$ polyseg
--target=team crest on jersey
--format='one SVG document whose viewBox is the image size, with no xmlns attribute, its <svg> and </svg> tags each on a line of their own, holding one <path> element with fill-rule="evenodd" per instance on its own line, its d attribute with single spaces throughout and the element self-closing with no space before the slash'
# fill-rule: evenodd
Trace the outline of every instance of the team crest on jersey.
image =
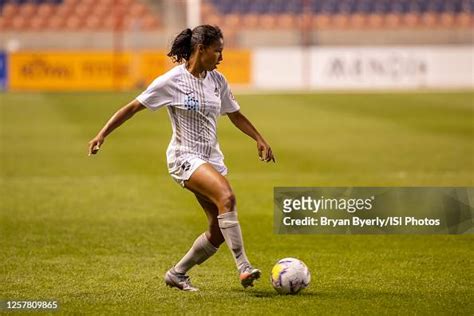
<svg viewBox="0 0 474 316">
<path fill-rule="evenodd" d="M 187 110 L 191 110 L 196 111 L 199 109 L 199 100 L 191 94 L 187 94 L 184 100 L 184 105 Z"/>
<path fill-rule="evenodd" d="M 184 161 L 182 165 L 181 164 L 181 168 L 185 171 L 189 171 L 190 167 L 191 169 L 191 165 L 188 161 Z"/>
</svg>

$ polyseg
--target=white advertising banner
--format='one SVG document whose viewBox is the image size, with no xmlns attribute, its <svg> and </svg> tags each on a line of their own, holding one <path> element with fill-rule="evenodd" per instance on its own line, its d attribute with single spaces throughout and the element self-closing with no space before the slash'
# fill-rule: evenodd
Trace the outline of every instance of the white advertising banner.
<svg viewBox="0 0 474 316">
<path fill-rule="evenodd" d="M 303 48 L 287 48 L 283 50 L 279 48 L 257 50 L 254 57 L 254 84 L 256 88 L 300 88 L 323 89 L 406 89 L 429 88 L 474 88 L 473 62 L 474 51 L 472 46 L 424 46 L 422 47 L 357 47 Z"/>
<path fill-rule="evenodd" d="M 257 88 L 261 88 L 272 89 L 276 88 L 281 89 L 300 89 L 305 85 L 303 75 L 303 64 L 305 59 L 303 55 L 303 50 L 299 48 L 262 48 L 254 50 L 252 64 L 252 71 L 253 85 Z"/>
</svg>

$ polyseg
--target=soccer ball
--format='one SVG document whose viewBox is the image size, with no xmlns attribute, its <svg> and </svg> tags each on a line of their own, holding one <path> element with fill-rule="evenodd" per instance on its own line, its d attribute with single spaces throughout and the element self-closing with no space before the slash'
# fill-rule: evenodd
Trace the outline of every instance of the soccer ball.
<svg viewBox="0 0 474 316">
<path fill-rule="evenodd" d="M 285 258 L 278 261 L 273 268 L 271 274 L 271 282 L 274 288 L 278 293 L 283 294 L 295 294 L 308 286 L 310 282 L 311 278 L 310 272 L 305 264 L 301 261 L 295 258 Z"/>
</svg>

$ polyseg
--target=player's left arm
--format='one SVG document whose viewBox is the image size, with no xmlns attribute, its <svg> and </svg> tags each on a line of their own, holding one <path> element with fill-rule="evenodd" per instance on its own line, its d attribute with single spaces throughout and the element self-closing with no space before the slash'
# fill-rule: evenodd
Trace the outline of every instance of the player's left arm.
<svg viewBox="0 0 474 316">
<path fill-rule="evenodd" d="M 235 111 L 237 112 L 227 113 L 227 115 L 233 124 L 244 133 L 254 139 L 257 143 L 258 154 L 261 160 L 268 162 L 271 161 L 275 162 L 275 158 L 273 154 L 270 146 L 260 134 L 250 121 L 239 111 Z"/>
</svg>

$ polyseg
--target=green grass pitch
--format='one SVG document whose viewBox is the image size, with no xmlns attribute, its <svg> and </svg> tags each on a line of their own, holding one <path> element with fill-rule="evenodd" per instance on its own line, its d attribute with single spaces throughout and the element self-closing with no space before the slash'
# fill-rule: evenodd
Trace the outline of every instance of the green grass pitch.
<svg viewBox="0 0 474 316">
<path fill-rule="evenodd" d="M 87 143 L 116 109 L 133 98 L 137 93 L 18 93 L 0 94 L 1 146 L 0 299 L 54 299 L 59 301 L 61 311 L 67 313 L 156 314 L 165 313 L 213 314 L 234 313 L 257 314 L 472 314 L 474 310 L 473 279 L 474 239 L 472 235 L 447 236 L 369 235 L 273 235 L 273 186 L 472 186 L 474 182 L 474 92 L 451 93 L 323 94 L 238 95 L 243 110 L 271 144 L 277 159 L 277 164 L 264 164 L 257 159 L 255 143 L 239 131 L 224 117 L 219 120 L 219 138 L 230 171 L 229 178 L 237 197 L 239 213 L 248 255 L 254 265 L 262 269 L 263 277 L 253 289 L 241 289 L 230 252 L 225 245 L 206 263 L 193 269 L 190 274 L 200 293 L 186 293 L 164 287 L 163 273 L 182 256 L 194 240 L 206 227 L 205 215 L 191 194 L 179 187 L 167 174 L 165 156 L 171 130 L 166 110 L 141 112 L 110 136 L 96 157 L 87 157 Z M 313 278 L 310 287 L 297 296 L 278 296 L 269 283 L 270 269 L 278 259 L 288 256 L 300 258 L 309 266 Z"/>
</svg>

